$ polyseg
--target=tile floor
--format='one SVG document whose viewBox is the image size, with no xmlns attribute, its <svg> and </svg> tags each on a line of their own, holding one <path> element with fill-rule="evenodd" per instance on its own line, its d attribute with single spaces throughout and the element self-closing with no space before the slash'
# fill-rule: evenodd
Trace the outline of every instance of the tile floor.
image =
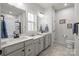
<svg viewBox="0 0 79 59">
<path fill-rule="evenodd" d="M 49 47 L 41 53 L 40 54 L 39 56 L 74 56 L 73 50 L 74 51 L 73 49 L 70 49 L 59 44 L 54 44 L 54 45 Z"/>
</svg>

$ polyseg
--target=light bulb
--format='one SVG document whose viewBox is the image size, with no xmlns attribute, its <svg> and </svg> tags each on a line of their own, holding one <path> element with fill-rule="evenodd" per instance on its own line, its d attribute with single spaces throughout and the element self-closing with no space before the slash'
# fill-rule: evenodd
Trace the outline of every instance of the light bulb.
<svg viewBox="0 0 79 59">
<path fill-rule="evenodd" d="M 64 6 L 67 6 L 67 3 L 65 3 Z"/>
</svg>

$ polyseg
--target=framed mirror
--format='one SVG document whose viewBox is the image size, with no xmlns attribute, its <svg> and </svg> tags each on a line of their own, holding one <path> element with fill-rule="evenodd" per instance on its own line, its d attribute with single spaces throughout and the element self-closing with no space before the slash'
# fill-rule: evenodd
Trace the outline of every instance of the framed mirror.
<svg viewBox="0 0 79 59">
<path fill-rule="evenodd" d="M 22 21 L 24 20 L 23 16 L 24 18 L 23 13 L 25 13 L 25 11 L 21 9 L 7 3 L 2 3 L 1 6 L 1 14 L 0 15 L 3 15 L 4 16 L 5 26 L 6 24 L 6 29 L 8 37 L 9 38 L 14 36 L 14 34 L 12 33 L 17 32 L 18 29 L 18 33 L 21 34 L 22 32 L 22 28 L 23 30 L 22 26 L 23 22 Z M 1 37 L 1 33 L 0 35 Z"/>
<path fill-rule="evenodd" d="M 65 24 L 66 23 L 66 19 L 60 19 L 59 22 L 59 24 Z"/>
</svg>

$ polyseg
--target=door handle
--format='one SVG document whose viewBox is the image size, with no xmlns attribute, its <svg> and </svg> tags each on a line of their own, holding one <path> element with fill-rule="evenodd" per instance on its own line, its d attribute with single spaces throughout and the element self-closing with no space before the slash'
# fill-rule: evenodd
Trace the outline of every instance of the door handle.
<svg viewBox="0 0 79 59">
<path fill-rule="evenodd" d="M 64 38 L 67 38 L 68 36 L 69 35 L 64 35 Z"/>
</svg>

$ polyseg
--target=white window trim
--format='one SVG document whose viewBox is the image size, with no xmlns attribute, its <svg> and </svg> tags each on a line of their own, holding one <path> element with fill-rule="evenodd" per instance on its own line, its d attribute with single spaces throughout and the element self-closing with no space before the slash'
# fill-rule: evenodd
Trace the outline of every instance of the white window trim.
<svg viewBox="0 0 79 59">
<path fill-rule="evenodd" d="M 30 21 L 28 20 L 28 23 L 33 23 L 34 27 L 33 27 L 33 31 L 35 31 L 36 32 L 37 31 L 37 16 L 35 14 L 32 13 L 30 13 L 34 15 L 34 21 Z M 29 14 L 30 12 L 28 12 Z M 29 28 L 28 31 L 29 31 Z M 35 18 L 36 17 L 36 18 Z M 36 19 L 36 20 L 35 20 Z M 29 25 L 28 26 L 29 26 Z"/>
</svg>

